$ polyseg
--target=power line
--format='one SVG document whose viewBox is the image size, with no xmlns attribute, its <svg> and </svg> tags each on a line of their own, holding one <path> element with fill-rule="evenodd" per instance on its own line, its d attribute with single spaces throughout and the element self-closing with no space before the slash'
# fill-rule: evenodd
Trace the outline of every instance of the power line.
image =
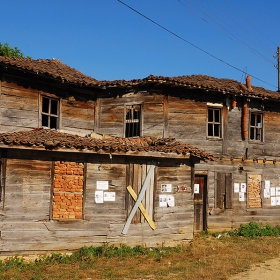
<svg viewBox="0 0 280 280">
<path fill-rule="evenodd" d="M 224 27 L 220 25 L 217 21 L 210 16 L 199 7 L 196 5 L 190 0 L 187 1 L 189 2 L 204 14 L 209 17 L 212 21 L 219 25 L 221 28 L 227 32 L 234 38 L 240 42 L 241 42 L 241 44 L 237 42 L 215 26 L 216 25 L 211 24 L 213 26 L 228 37 L 229 38 L 237 43 L 243 47 L 245 46 L 248 50 L 263 59 L 273 64 L 274 65 L 275 63 L 267 58 L 257 51 L 241 40 L 228 30 Z M 188 6 L 184 3 L 182 1 L 178 0 L 178 2 L 182 4 L 183 6 L 187 8 L 192 12 L 205 21 L 209 24 L 210 24 L 208 21 L 207 21 L 202 17 L 196 13 Z M 229 26 L 226 22 L 221 19 L 212 12 L 210 11 L 212 13 L 226 24 Z M 198 1 L 201 5 L 205 7 L 204 5 L 203 5 Z M 209 10 L 207 7 L 205 8 Z"/>
<path fill-rule="evenodd" d="M 242 15 L 231 5 L 229 4 L 227 0 L 224 0 L 224 2 L 226 2 L 234 11 L 248 23 L 257 31 L 262 35 L 273 44 L 276 46 L 278 45 L 276 44 L 272 41 L 263 33 L 258 29 L 251 23 Z"/>
<path fill-rule="evenodd" d="M 201 51 L 215 59 L 223 63 L 232 68 L 245 74 L 247 74 L 242 70 L 219 58 L 192 43 L 180 36 L 168 29 L 162 25 L 156 22 L 150 18 L 141 13 L 135 9 L 128 5 L 122 1 L 120 0 L 116 0 L 119 2 L 136 13 L 148 20 L 159 27 L 176 37 L 181 40 L 187 43 Z M 255 79 L 266 84 L 274 87 L 277 88 L 277 87 L 256 77 L 252 75 L 250 76 Z"/>
<path fill-rule="evenodd" d="M 273 50 L 272 50 L 261 41 L 253 35 L 240 24 L 233 18 L 221 8 L 217 5 L 214 1 L 210 0 L 213 5 L 214 5 L 221 11 L 229 18 L 238 26 L 244 31 L 257 41 L 257 42 L 267 49 L 267 53 L 269 50 L 269 53 L 273 53 L 274 55 L 275 51 Z M 260 45 L 255 44 L 258 46 Z M 230 8 L 232 8 L 231 5 Z"/>
</svg>

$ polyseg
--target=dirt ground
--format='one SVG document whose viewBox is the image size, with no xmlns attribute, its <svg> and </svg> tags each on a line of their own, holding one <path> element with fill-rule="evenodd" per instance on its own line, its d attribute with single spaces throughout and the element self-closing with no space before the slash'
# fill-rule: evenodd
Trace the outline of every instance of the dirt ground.
<svg viewBox="0 0 280 280">
<path fill-rule="evenodd" d="M 243 272 L 235 276 L 230 278 L 230 280 L 280 280 L 280 258 L 275 258 L 264 263 L 255 265 L 249 270 L 245 272 Z"/>
</svg>

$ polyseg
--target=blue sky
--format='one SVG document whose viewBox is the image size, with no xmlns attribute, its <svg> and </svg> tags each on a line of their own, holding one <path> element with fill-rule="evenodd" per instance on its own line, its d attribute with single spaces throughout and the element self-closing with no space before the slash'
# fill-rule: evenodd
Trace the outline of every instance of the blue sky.
<svg viewBox="0 0 280 280">
<path fill-rule="evenodd" d="M 156 0 L 121 0 L 126 4 L 138 12 L 132 10 L 117 0 L 10 0 L 1 2 L 0 33 L 0 42 L 9 43 L 12 47 L 16 46 L 26 55 L 30 55 L 33 59 L 44 58 L 58 58 L 64 63 L 98 80 L 141 79 L 150 75 L 175 76 L 200 74 L 222 78 L 229 78 L 244 83 L 245 76 L 244 72 L 252 75 L 252 85 L 259 86 L 272 90 L 277 90 L 278 82 L 278 73 L 275 67 L 277 60 L 274 56 L 280 43 L 280 1 L 276 0 Z"/>
</svg>

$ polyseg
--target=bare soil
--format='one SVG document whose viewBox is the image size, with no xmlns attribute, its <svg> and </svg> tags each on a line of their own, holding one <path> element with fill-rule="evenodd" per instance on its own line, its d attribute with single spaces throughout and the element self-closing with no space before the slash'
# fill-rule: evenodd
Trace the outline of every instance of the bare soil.
<svg viewBox="0 0 280 280">
<path fill-rule="evenodd" d="M 272 259 L 260 264 L 256 264 L 251 267 L 248 271 L 245 271 L 236 275 L 236 276 L 230 278 L 230 280 L 280 280 L 280 258 L 274 258 L 276 259 Z"/>
</svg>

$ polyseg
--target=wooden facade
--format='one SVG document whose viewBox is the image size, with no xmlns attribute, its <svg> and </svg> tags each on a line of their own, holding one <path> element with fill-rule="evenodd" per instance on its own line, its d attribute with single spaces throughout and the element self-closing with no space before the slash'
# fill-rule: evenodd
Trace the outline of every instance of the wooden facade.
<svg viewBox="0 0 280 280">
<path fill-rule="evenodd" d="M 194 233 L 203 230 L 220 230 L 237 228 L 242 223 L 254 221 L 278 225 L 280 205 L 280 157 L 278 153 L 280 142 L 280 124 L 279 93 L 246 85 L 227 79 L 217 79 L 201 75 L 172 78 L 150 76 L 142 80 L 122 81 L 97 81 L 55 60 L 33 60 L 0 58 L 0 149 L 1 155 L 0 250 L 3 254 L 9 252 L 43 252 L 51 250 L 71 250 L 86 245 L 99 245 L 105 242 L 117 244 L 143 244 L 147 246 L 172 245 L 192 239 Z M 143 194 L 140 206 L 129 220 L 137 198 L 133 198 L 132 191 L 138 197 L 146 183 L 148 187 Z M 102 142 L 91 142 L 98 138 Z M 128 230 L 123 234 L 126 224 Z"/>
</svg>

